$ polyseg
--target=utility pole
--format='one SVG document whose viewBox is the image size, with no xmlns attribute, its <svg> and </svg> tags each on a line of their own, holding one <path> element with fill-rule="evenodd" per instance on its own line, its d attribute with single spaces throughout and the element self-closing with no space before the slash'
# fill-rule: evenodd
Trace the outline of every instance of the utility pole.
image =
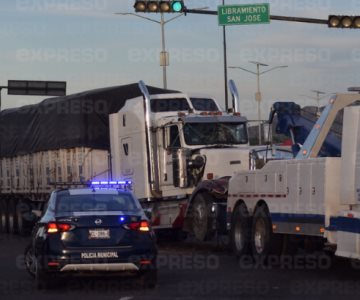
<svg viewBox="0 0 360 300">
<path fill-rule="evenodd" d="M 248 72 L 257 76 L 257 91 L 255 94 L 255 99 L 257 103 L 258 119 L 258 123 L 259 129 L 258 127 L 259 141 L 259 145 L 263 144 L 262 143 L 262 139 L 261 122 L 262 119 L 261 114 L 261 105 L 262 97 L 260 85 L 260 76 L 273 70 L 281 68 L 285 68 L 288 67 L 287 65 L 277 66 L 271 68 L 262 72 L 260 72 L 260 67 L 268 67 L 269 65 L 259 62 L 253 61 L 249 62 L 256 65 L 256 72 L 247 69 L 242 67 L 236 66 L 231 66 L 228 68 L 236 69 L 240 69 L 244 71 Z"/>
</svg>

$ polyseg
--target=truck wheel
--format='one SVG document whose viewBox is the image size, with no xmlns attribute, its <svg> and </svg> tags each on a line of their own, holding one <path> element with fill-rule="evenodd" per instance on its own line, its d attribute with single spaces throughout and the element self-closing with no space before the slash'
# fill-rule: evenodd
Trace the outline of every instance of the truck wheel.
<svg viewBox="0 0 360 300">
<path fill-rule="evenodd" d="M 195 198 L 194 202 L 192 206 L 192 229 L 196 239 L 200 241 L 204 241 L 209 239 L 213 236 L 214 232 L 212 228 L 213 218 L 211 215 L 211 204 L 205 198 L 204 194 L 198 194 Z"/>
<path fill-rule="evenodd" d="M 272 227 L 268 209 L 265 205 L 260 205 L 256 210 L 253 217 L 252 229 L 251 238 L 251 247 L 253 256 L 256 261 L 265 261 L 267 257 L 270 252 L 271 245 L 272 231 Z"/>
<path fill-rule="evenodd" d="M 234 254 L 239 257 L 243 255 L 249 254 L 250 232 L 249 215 L 245 204 L 243 202 L 234 209 L 231 225 L 230 238 L 231 247 Z"/>
<path fill-rule="evenodd" d="M 12 201 L 8 203 L 8 208 L 7 212 L 8 218 L 8 232 L 11 234 L 15 234 L 17 229 L 16 214 L 16 205 L 14 201 Z"/>
<path fill-rule="evenodd" d="M 7 203 L 4 201 L 0 201 L 0 214 L 1 230 L 4 234 L 5 233 L 8 231 L 8 220 L 7 207 Z"/>
<path fill-rule="evenodd" d="M 20 200 L 16 206 L 16 216 L 17 232 L 18 234 L 23 236 L 27 234 L 28 233 L 26 229 L 25 222 L 23 215 L 26 211 L 27 212 L 31 211 L 31 206 L 27 203 L 24 201 Z"/>
</svg>

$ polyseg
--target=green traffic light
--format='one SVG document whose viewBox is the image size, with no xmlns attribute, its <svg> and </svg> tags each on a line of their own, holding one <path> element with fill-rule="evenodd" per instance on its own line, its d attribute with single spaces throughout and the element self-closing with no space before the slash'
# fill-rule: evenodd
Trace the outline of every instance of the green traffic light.
<svg viewBox="0 0 360 300">
<path fill-rule="evenodd" d="M 183 9 L 183 3 L 180 1 L 174 1 L 172 4 L 172 10 L 175 12 L 181 12 Z"/>
</svg>

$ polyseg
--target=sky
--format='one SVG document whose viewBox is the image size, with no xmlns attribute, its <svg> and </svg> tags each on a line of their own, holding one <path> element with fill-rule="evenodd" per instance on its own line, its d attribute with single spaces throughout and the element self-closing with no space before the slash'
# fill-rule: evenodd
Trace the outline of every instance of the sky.
<svg viewBox="0 0 360 300">
<path fill-rule="evenodd" d="M 134 16 L 116 15 L 117 11 L 134 13 L 133 0 L 1 0 L 0 13 L 0 85 L 5 86 L 8 80 L 50 80 L 67 82 L 67 94 L 98 88 L 133 83 L 142 80 L 149 85 L 162 87 L 162 69 L 159 64 L 159 53 L 161 46 L 160 25 Z M 345 92 L 349 86 L 360 86 L 358 71 L 360 64 L 360 30 L 333 29 L 323 25 L 276 21 L 269 24 L 233 26 L 227 26 L 228 66 L 238 66 L 255 71 L 255 66 L 248 61 L 258 61 L 269 65 L 260 71 L 285 64 L 289 67 L 276 69 L 261 76 L 260 81 L 263 100 L 261 104 L 262 118 L 266 118 L 271 105 L 276 101 L 294 101 L 302 105 L 315 105 L 313 89 L 328 93 Z M 170 57 L 170 64 L 167 70 L 168 88 L 187 92 L 208 94 L 216 97 L 221 106 L 225 107 L 224 92 L 224 76 L 222 27 L 218 25 L 217 16 L 187 14 L 165 24 L 166 47 Z M 269 3 L 271 15 L 327 19 L 329 14 L 341 14 L 360 15 L 360 0 L 311 0 L 235 1 L 225 0 L 226 4 L 242 4 Z M 237 85 L 240 95 L 240 110 L 250 119 L 255 119 L 257 115 L 255 97 L 257 76 L 239 69 L 228 69 L 228 75 Z M 7 95 L 7 91 L 2 89 L 2 109 L 40 102 L 44 97 Z M 184 0 L 188 8 L 207 8 L 215 11 L 221 0 Z M 158 20 L 160 15 L 147 13 L 141 15 Z M 174 14 L 166 14 L 166 19 L 172 18 Z M 327 96 L 320 103 L 326 104 Z"/>
</svg>

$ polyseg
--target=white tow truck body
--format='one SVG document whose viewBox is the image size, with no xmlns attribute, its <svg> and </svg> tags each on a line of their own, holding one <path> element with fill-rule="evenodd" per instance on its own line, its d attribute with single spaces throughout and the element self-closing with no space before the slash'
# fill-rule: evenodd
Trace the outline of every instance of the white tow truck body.
<svg viewBox="0 0 360 300">
<path fill-rule="evenodd" d="M 229 180 L 229 190 L 227 206 L 228 216 L 227 226 L 231 229 L 231 234 L 233 248 L 236 253 L 242 255 L 251 249 L 254 256 L 269 255 L 271 242 L 278 241 L 275 237 L 294 236 L 298 238 L 317 237 L 323 240 L 325 245 L 334 249 L 337 256 L 360 259 L 360 106 L 346 107 L 344 111 L 344 119 L 341 157 L 316 157 L 338 111 L 344 107 L 360 99 L 360 95 L 346 94 L 340 94 L 331 100 L 311 132 L 297 156 L 292 160 L 270 161 L 260 170 L 238 172 Z M 246 219 L 251 225 L 245 227 L 240 219 Z"/>
</svg>

